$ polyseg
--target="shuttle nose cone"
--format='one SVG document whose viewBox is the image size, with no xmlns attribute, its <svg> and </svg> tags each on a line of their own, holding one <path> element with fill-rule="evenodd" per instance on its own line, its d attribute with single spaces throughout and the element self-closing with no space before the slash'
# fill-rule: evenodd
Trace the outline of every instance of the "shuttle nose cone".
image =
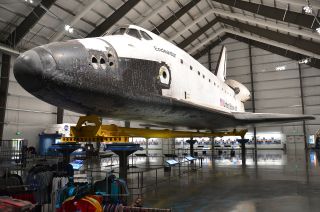
<svg viewBox="0 0 320 212">
<path fill-rule="evenodd" d="M 43 82 L 44 68 L 43 64 L 39 55 L 34 49 L 27 51 L 20 55 L 15 61 L 13 69 L 14 74 L 17 81 L 23 88 L 30 92 L 34 92 L 39 90 L 42 88 Z"/>
</svg>

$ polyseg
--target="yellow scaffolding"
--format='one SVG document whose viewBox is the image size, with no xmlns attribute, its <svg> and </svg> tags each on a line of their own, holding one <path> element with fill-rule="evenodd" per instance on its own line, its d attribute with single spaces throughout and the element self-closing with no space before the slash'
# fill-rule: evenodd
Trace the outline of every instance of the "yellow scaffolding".
<svg viewBox="0 0 320 212">
<path fill-rule="evenodd" d="M 243 138 L 246 133 L 247 133 L 247 129 L 237 131 L 235 130 L 228 132 L 206 132 L 178 131 L 165 129 L 163 130 L 150 129 L 136 128 L 120 127 L 113 124 L 109 125 L 103 125 L 101 117 L 91 115 L 89 116 L 84 116 L 80 117 L 76 126 L 70 128 L 70 137 L 63 137 L 61 142 L 124 142 L 128 142 L 130 137 L 157 138 L 183 138 L 206 137 L 212 137 L 235 136 L 240 136 Z"/>
</svg>

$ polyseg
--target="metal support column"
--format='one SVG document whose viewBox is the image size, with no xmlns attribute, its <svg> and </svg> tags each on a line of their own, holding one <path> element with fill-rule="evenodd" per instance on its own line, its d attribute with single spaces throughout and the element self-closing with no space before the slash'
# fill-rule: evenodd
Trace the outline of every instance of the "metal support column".
<svg viewBox="0 0 320 212">
<path fill-rule="evenodd" d="M 146 138 L 146 146 L 145 144 L 146 149 L 145 147 L 146 151 L 147 158 L 148 160 L 149 152 L 149 140 L 150 139 Z M 146 127 L 146 129 L 151 129 L 148 127 Z"/>
<path fill-rule="evenodd" d="M 62 124 L 63 123 L 64 109 L 60 107 L 57 107 L 57 124 Z"/>
<path fill-rule="evenodd" d="M 146 155 L 149 156 L 149 140 L 150 139 L 146 138 Z"/>
<path fill-rule="evenodd" d="M 8 92 L 9 81 L 10 69 L 11 56 L 6 54 L 2 54 L 2 63 L 1 70 L 0 93 L 0 140 L 4 139 L 3 138 L 4 123 L 5 119 L 6 107 Z"/>
<path fill-rule="evenodd" d="M 251 86 L 251 98 L 252 108 L 252 112 L 255 112 L 255 93 L 254 86 L 253 71 L 252 58 L 252 54 L 251 41 L 248 46 L 249 50 L 249 58 L 250 70 Z M 256 127 L 254 127 L 253 130 L 254 147 L 255 151 L 255 155 L 254 156 L 256 161 L 257 159 L 257 149 L 256 132 Z"/>
<path fill-rule="evenodd" d="M 245 167 L 246 165 L 246 148 L 245 144 L 249 141 L 249 139 L 245 139 L 241 138 L 243 139 L 237 139 L 237 140 L 241 145 L 242 162 L 242 166 Z"/>
<path fill-rule="evenodd" d="M 198 140 L 189 139 L 191 140 L 186 140 L 186 141 L 190 146 L 190 156 L 193 157 L 194 157 L 194 145 L 197 141 Z M 195 161 L 190 161 L 191 164 L 195 163 L 193 162 Z"/>
<path fill-rule="evenodd" d="M 212 63 L 211 58 L 211 49 L 209 49 L 208 52 L 208 68 L 210 72 L 212 72 L 212 68 L 211 61 Z"/>
<path fill-rule="evenodd" d="M 186 140 L 186 141 L 190 146 L 190 156 L 194 157 L 194 145 L 197 141 L 198 140 L 189 139 L 191 140 Z"/>
<path fill-rule="evenodd" d="M 172 154 L 176 154 L 176 149 L 175 142 L 175 138 L 172 138 L 171 141 L 171 152 Z"/>
<path fill-rule="evenodd" d="M 301 105 L 302 110 L 302 114 L 305 114 L 305 108 L 304 99 L 303 84 L 302 79 L 301 66 L 302 65 L 298 64 L 299 74 L 300 89 Z M 306 124 L 304 120 L 303 123 L 303 133 L 304 137 L 305 149 L 309 148 L 308 147 L 306 136 Z"/>
<path fill-rule="evenodd" d="M 211 138 L 211 157 L 213 161 L 214 153 L 214 141 L 215 137 L 211 137 L 210 140 Z"/>
</svg>

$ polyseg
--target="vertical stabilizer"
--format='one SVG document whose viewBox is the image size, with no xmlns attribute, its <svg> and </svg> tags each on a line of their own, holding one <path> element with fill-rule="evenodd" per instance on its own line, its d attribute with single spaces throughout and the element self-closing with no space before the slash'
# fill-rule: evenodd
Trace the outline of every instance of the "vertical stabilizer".
<svg viewBox="0 0 320 212">
<path fill-rule="evenodd" d="M 225 81 L 226 77 L 226 63 L 227 59 L 226 48 L 227 47 L 223 46 L 222 47 L 219 58 L 216 69 L 214 73 L 220 80 Z"/>
</svg>

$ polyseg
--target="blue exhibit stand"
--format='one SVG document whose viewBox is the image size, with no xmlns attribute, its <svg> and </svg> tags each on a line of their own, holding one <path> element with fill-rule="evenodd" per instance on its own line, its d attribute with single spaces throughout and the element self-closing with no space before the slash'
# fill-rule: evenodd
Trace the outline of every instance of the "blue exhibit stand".
<svg viewBox="0 0 320 212">
<path fill-rule="evenodd" d="M 71 153 L 80 148 L 81 148 L 81 145 L 76 143 L 72 144 L 68 143 L 61 143 L 57 144 L 53 144 L 50 148 L 50 150 L 61 153 L 63 156 L 63 158 L 64 162 L 69 163 L 70 163 L 70 157 Z"/>
<path fill-rule="evenodd" d="M 105 150 L 109 150 L 113 152 L 119 156 L 119 178 L 123 179 L 123 180 L 127 181 L 127 177 L 128 161 L 128 156 L 137 151 L 142 149 L 144 148 L 140 147 L 140 144 L 128 143 L 114 143 L 112 144 L 106 144 Z"/>
</svg>

